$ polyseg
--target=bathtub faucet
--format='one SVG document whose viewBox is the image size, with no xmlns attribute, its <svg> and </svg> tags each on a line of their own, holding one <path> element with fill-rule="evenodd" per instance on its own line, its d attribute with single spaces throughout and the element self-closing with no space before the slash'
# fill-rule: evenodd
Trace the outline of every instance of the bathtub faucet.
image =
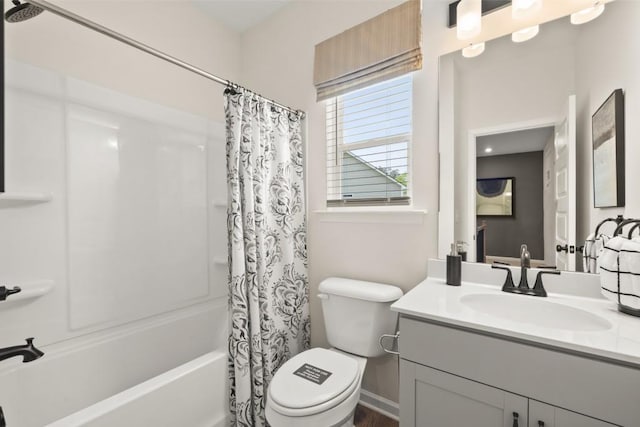
<svg viewBox="0 0 640 427">
<path fill-rule="evenodd" d="M 27 363 L 35 360 L 43 356 L 44 352 L 41 351 L 34 346 L 33 343 L 34 338 L 27 338 L 26 340 L 27 344 L 23 345 L 19 345 L 0 349 L 0 361 L 13 357 L 18 356 L 23 356 L 23 363 Z"/>
</svg>

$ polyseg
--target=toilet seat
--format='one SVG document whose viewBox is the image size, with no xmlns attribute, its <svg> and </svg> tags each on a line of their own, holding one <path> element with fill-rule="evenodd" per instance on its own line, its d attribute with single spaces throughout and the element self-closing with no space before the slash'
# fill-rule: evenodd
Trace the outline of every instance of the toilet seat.
<svg viewBox="0 0 640 427">
<path fill-rule="evenodd" d="M 308 416 L 324 411 L 338 405 L 354 393 L 359 387 L 362 373 L 358 361 L 354 358 L 335 351 L 319 348 L 315 348 L 299 354 L 288 361 L 278 370 L 271 382 L 268 393 L 269 403 L 275 411 L 283 415 L 294 417 Z"/>
</svg>

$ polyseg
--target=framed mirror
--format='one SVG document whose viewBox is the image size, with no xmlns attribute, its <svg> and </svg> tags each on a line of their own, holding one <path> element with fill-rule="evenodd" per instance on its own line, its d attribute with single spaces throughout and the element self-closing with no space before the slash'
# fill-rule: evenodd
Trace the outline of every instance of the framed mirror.
<svg viewBox="0 0 640 427">
<path fill-rule="evenodd" d="M 4 32 L 4 19 L 2 19 L 0 25 L 0 29 L 3 35 L 2 40 L 3 40 L 1 48 L 2 52 L 2 57 L 0 65 L 0 75 L 2 79 L 1 99 L 3 108 L 2 109 L 2 114 L 0 118 L 0 193 L 4 193 L 5 189 L 5 157 L 4 142 L 5 138 L 4 125 L 5 118 L 4 117 L 5 106 L 4 99 L 5 98 L 4 93 L 5 92 L 4 85 L 5 80 L 4 73 L 4 39 L 5 41 Z"/>
<path fill-rule="evenodd" d="M 594 208 L 592 117 L 613 91 L 620 88 L 627 94 L 640 90 L 638 75 L 638 50 L 633 47 L 640 34 L 634 18 L 640 15 L 640 2 L 608 2 L 604 13 L 595 20 L 582 25 L 572 25 L 568 16 L 542 25 L 537 36 L 523 43 L 514 43 L 509 35 L 486 42 L 485 52 L 474 58 L 463 58 L 459 50 L 439 57 L 440 214 L 439 221 L 439 255 L 443 257 L 451 241 L 463 241 L 469 244 L 469 259 L 491 259 L 493 255 L 519 262 L 519 244 L 527 243 L 537 264 L 567 270 L 583 271 L 581 250 L 586 239 L 603 219 L 620 215 L 632 218 L 640 213 L 640 199 L 626 190 L 626 207 Z M 535 152 L 539 163 L 535 177 L 520 178 L 510 171 L 485 170 L 481 176 L 478 160 L 484 153 L 479 141 L 486 137 L 499 138 L 509 135 L 507 146 L 510 151 L 490 154 L 519 155 Z M 514 176 L 514 216 L 479 216 L 476 195 L 477 179 Z M 640 171 L 629 167 L 629 159 L 640 154 L 640 148 L 627 144 L 625 180 L 631 183 L 640 180 Z M 538 140 L 536 148 L 529 147 L 525 132 L 546 132 L 546 136 Z M 478 231 L 482 227 L 487 256 L 476 257 Z M 525 211 L 535 213 L 518 229 L 510 229 Z M 626 115 L 632 115 L 638 101 L 627 96 L 625 100 Z M 623 125 L 627 139 L 640 132 L 632 122 Z M 530 201 L 529 208 L 519 208 L 522 199 Z M 498 239 L 504 248 L 504 252 L 495 253 Z M 533 183 L 535 187 L 522 188 L 523 183 Z M 491 224 L 499 218 L 503 223 Z"/>
</svg>

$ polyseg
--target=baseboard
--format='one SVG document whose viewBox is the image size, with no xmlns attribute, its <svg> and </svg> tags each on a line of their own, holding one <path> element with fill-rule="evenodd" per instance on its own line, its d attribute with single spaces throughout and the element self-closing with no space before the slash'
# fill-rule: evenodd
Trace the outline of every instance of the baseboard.
<svg viewBox="0 0 640 427">
<path fill-rule="evenodd" d="M 361 390 L 360 398 L 359 402 L 361 405 L 376 411 L 394 420 L 399 421 L 399 404 L 390 400 L 365 390 Z"/>
</svg>

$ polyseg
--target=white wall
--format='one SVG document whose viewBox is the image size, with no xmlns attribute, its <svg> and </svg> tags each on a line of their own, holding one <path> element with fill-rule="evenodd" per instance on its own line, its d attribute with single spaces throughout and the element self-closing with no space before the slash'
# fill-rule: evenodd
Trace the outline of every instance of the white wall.
<svg viewBox="0 0 640 427">
<path fill-rule="evenodd" d="M 312 346 L 327 346 L 319 301 L 315 298 L 319 281 L 331 275 L 395 284 L 408 291 L 426 276 L 426 259 L 437 256 L 438 170 L 437 162 L 438 140 L 437 106 L 438 57 L 449 44 L 451 34 L 443 24 L 447 15 L 447 3 L 442 1 L 426 1 L 423 5 L 423 70 L 414 74 L 414 131 L 412 151 L 413 161 L 413 210 L 428 210 L 428 214 L 400 214 L 326 213 L 324 111 L 324 103 L 316 103 L 313 82 L 314 45 L 400 3 L 395 1 L 296 1 L 282 9 L 276 16 L 245 34 L 242 41 L 242 59 L 243 81 L 250 87 L 268 97 L 275 97 L 281 102 L 307 111 L 308 140 L 307 145 L 307 186 L 309 219 L 308 240 L 311 292 Z M 364 389 L 397 401 L 397 367 L 395 359 L 390 357 L 369 361 L 364 382 Z"/>
<path fill-rule="evenodd" d="M 221 94 L 224 87 L 182 69 L 50 13 L 43 13 L 36 18 L 17 24 L 5 24 L 5 36 L 6 56 L 41 67 L 61 71 L 68 75 L 167 106 L 222 121 L 223 115 Z M 109 28 L 224 78 L 237 79 L 240 73 L 239 36 L 203 13 L 200 9 L 186 1 L 150 0 L 146 1 L 76 0 L 58 0 L 53 3 Z M 4 5 L 7 10 L 11 2 L 4 0 Z"/>
<path fill-rule="evenodd" d="M 577 43 L 576 73 L 578 126 L 577 130 L 578 166 L 578 211 L 586 213 L 578 222 L 578 239 L 586 237 L 602 219 L 622 214 L 626 217 L 635 218 L 640 217 L 640 201 L 637 185 L 640 180 L 640 169 L 637 164 L 640 157 L 640 127 L 636 118 L 640 112 L 640 49 L 638 42 L 640 38 L 640 29 L 637 24 L 640 17 L 640 2 L 619 0 L 607 6 L 604 13 L 597 19 L 582 28 Z M 625 130 L 626 206 L 622 208 L 593 208 L 593 201 L 591 116 L 614 90 L 622 87 L 625 95 Z M 613 232 L 608 225 L 604 231 Z"/>
<path fill-rule="evenodd" d="M 136 278 L 125 287 L 124 282 L 99 292 L 106 300 L 95 299 L 97 292 L 82 293 L 96 284 L 71 275 L 79 270 L 69 265 L 73 246 L 67 219 L 88 200 L 74 198 L 81 190 L 107 206 L 108 193 L 95 179 L 102 160 L 82 151 L 82 140 L 70 141 L 76 119 L 89 109 L 95 124 L 108 127 L 112 120 L 120 121 L 143 135 L 149 147 L 164 139 L 197 138 L 179 147 L 207 145 L 208 166 L 205 174 L 202 154 L 196 154 L 199 171 L 189 176 L 187 163 L 182 164 L 185 180 L 198 180 L 198 207 L 225 197 L 224 132 L 221 86 L 46 12 L 36 18 L 19 24 L 5 24 L 6 57 L 35 67 L 6 67 L 13 86 L 7 91 L 6 192 L 40 192 L 52 194 L 51 202 L 32 206 L 0 209 L 0 283 L 26 283 L 43 278 L 54 282 L 53 290 L 37 300 L 4 302 L 0 308 L 0 348 L 21 343 L 25 337 L 35 336 L 35 344 L 45 352 L 45 358 L 23 365 L 18 358 L 4 361 L 0 367 L 0 400 L 11 425 L 37 426 L 184 362 L 223 344 L 226 314 L 226 266 L 216 266 L 213 258 L 226 259 L 225 209 L 210 208 L 210 266 L 199 260 L 200 277 L 193 281 L 171 279 L 155 295 Z M 120 2 L 106 1 L 56 1 L 63 7 L 233 81 L 239 77 L 239 36 L 208 18 L 187 2 L 146 1 Z M 140 162 L 140 169 L 129 163 L 128 171 L 138 170 L 142 175 L 120 178 L 120 184 L 153 186 L 153 175 L 146 175 L 163 154 L 153 150 L 135 155 L 120 153 L 119 162 Z M 129 266 L 152 260 L 146 248 L 129 257 Z M 90 240 L 115 237 L 103 224 L 93 224 L 97 233 Z M 84 223 L 74 221 L 74 230 L 91 225 L 83 213 Z M 73 320 L 82 309 L 89 322 Z M 113 310 L 99 314 L 103 304 L 113 304 Z M 176 170 L 167 167 L 159 176 L 169 175 Z M 208 287 L 204 276 L 209 269 L 211 276 Z M 167 190 L 176 182 L 164 182 Z M 166 230 L 164 238 L 178 230 Z M 190 194 L 178 190 L 182 198 Z M 82 302 L 90 294 L 93 301 Z"/>
</svg>

